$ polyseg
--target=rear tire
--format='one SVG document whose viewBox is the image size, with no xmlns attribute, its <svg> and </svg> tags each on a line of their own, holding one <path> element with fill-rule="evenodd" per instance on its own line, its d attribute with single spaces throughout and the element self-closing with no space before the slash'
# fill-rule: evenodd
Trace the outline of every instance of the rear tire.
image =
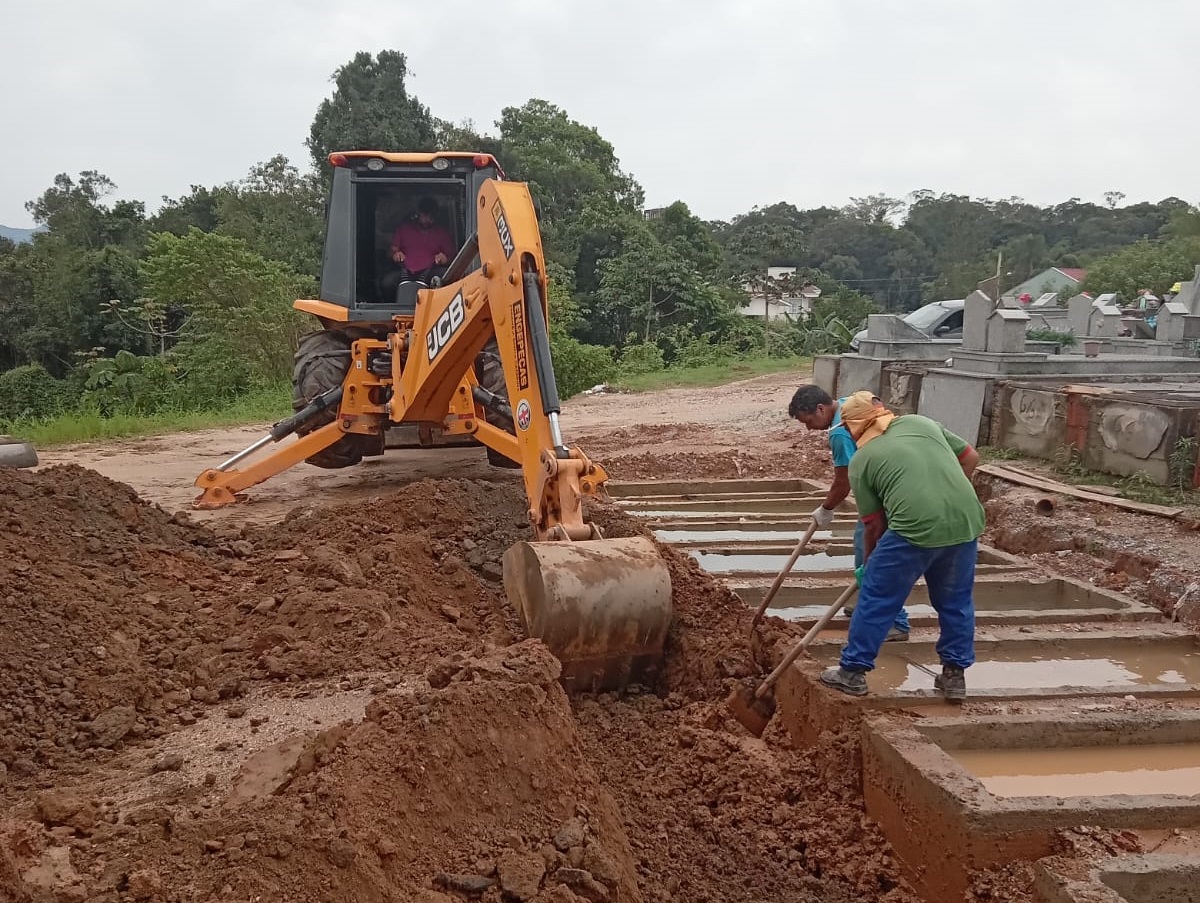
<svg viewBox="0 0 1200 903">
<path fill-rule="evenodd" d="M 293 384 L 293 410 L 299 411 L 319 395 L 343 384 L 351 364 L 351 344 L 357 337 L 340 330 L 318 330 L 301 337 L 294 359 Z M 306 459 L 307 463 L 326 469 L 338 469 L 356 465 L 370 449 L 371 437 L 355 434 L 346 434 L 335 443 Z M 321 412 L 296 430 L 298 435 L 306 435 L 334 421 L 338 411 L 332 408 Z"/>
<path fill-rule="evenodd" d="M 481 387 L 493 393 L 511 404 L 507 390 L 502 363 L 500 359 L 497 340 L 492 338 L 477 357 L 475 365 L 476 379 Z M 491 466 L 509 469 L 521 468 L 521 464 L 486 446 L 487 460 Z M 490 424 L 515 436 L 516 432 L 512 419 L 487 411 L 486 418 Z"/>
</svg>

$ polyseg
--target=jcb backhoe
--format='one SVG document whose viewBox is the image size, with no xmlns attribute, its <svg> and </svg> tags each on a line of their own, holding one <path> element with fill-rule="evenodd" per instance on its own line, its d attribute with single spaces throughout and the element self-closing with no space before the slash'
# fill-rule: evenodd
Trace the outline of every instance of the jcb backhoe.
<svg viewBox="0 0 1200 903">
<path fill-rule="evenodd" d="M 318 318 L 322 328 L 300 339 L 294 374 L 294 415 L 278 423 L 258 442 L 198 477 L 196 508 L 216 508 L 236 502 L 237 494 L 302 461 L 323 467 L 349 467 L 391 445 L 483 444 L 492 464 L 522 469 L 533 540 L 510 547 L 503 559 L 504 588 L 530 635 L 541 639 L 562 662 L 566 687 L 587 690 L 619 689 L 631 682 L 649 683 L 661 665 L 665 638 L 672 614 L 670 574 L 652 542 L 641 538 L 607 539 L 582 516 L 582 498 L 602 493 L 607 471 L 564 440 L 548 335 L 545 268 L 536 212 L 526 185 L 508 180 L 490 154 L 349 151 L 329 155 L 333 166 L 319 300 L 297 300 L 293 306 Z M 428 209 L 436 201 L 437 220 L 459 249 L 439 276 L 398 270 L 390 236 L 406 214 Z M 241 470 L 236 465 L 295 433 L 299 438 L 280 445 Z"/>
</svg>

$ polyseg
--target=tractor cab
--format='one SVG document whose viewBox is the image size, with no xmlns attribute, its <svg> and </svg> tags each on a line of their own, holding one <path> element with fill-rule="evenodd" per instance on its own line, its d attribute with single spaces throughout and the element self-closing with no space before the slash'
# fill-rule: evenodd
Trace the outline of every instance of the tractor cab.
<svg viewBox="0 0 1200 903">
<path fill-rule="evenodd" d="M 417 218 L 419 205 L 426 197 L 434 202 L 433 222 L 449 233 L 454 250 L 450 258 L 458 279 L 479 265 L 473 250 L 478 211 L 474 202 L 483 181 L 505 177 L 492 155 L 463 152 L 395 153 L 362 150 L 332 153 L 329 158 L 334 170 L 326 211 L 326 234 L 320 284 L 320 300 L 297 300 L 295 307 L 318 316 L 328 327 L 336 323 L 383 324 L 395 316 L 413 315 L 417 290 L 428 287 L 428 277 L 410 273 L 391 258 L 392 239 L 398 227 Z M 455 256 L 465 248 L 472 259 L 456 260 Z"/>
</svg>

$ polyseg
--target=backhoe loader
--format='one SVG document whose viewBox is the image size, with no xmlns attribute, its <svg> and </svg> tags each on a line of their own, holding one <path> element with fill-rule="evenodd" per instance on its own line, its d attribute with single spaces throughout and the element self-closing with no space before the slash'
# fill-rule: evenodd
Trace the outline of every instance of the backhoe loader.
<svg viewBox="0 0 1200 903">
<path fill-rule="evenodd" d="M 672 616 L 670 575 L 653 542 L 643 538 L 607 539 L 583 517 L 582 497 L 603 495 L 608 473 L 564 438 L 548 333 L 547 281 L 536 211 L 526 184 L 508 180 L 492 155 L 460 152 L 392 153 L 359 150 L 334 153 L 319 298 L 297 300 L 293 307 L 316 317 L 322 328 L 300 339 L 294 374 L 294 415 L 274 425 L 266 436 L 196 479 L 198 509 L 234 504 L 239 493 L 302 461 L 323 467 L 349 467 L 394 445 L 483 444 L 493 465 L 521 468 L 533 540 L 511 546 L 502 559 L 504 589 L 529 635 L 541 639 L 563 664 L 563 684 L 570 690 L 599 691 L 652 682 L 661 667 L 666 633 Z M 459 250 L 440 275 L 397 273 L 389 236 L 404 213 L 430 209 L 429 197 Z M 371 525 L 363 523 L 363 541 L 369 541 Z"/>
</svg>

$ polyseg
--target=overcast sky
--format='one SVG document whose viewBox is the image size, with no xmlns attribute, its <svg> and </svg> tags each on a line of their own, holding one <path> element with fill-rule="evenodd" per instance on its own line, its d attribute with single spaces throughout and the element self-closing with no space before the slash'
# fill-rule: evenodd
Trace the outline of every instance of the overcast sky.
<svg viewBox="0 0 1200 903">
<path fill-rule="evenodd" d="M 613 142 L 623 166 L 643 184 L 649 207 L 683 199 L 703 218 L 723 218 L 782 199 L 801 207 L 844 204 L 849 197 L 879 192 L 900 196 L 917 188 L 1051 204 L 1074 196 L 1098 202 L 1104 190 L 1123 190 L 1129 202 L 1173 196 L 1200 202 L 1198 178 L 1200 54 L 1193 46 L 1200 24 L 1198 0 L 804 0 L 492 0 L 488 3 L 211 0 L 180 4 L 170 0 L 0 0 L 0 136 L 0 225 L 32 226 L 23 204 L 43 192 L 56 173 L 98 169 L 118 184 L 121 197 L 140 198 L 153 210 L 161 197 L 238 179 L 255 163 L 280 152 L 307 166 L 304 138 L 333 71 L 359 50 L 398 49 L 409 55 L 412 91 L 440 117 L 491 126 L 502 108 L 537 96 L 557 104 Z"/>
</svg>

